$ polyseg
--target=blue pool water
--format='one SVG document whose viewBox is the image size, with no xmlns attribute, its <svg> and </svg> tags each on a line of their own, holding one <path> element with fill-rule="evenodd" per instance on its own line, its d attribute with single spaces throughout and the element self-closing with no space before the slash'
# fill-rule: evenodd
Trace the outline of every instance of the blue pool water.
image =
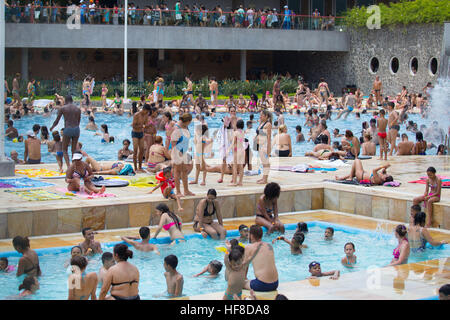
<svg viewBox="0 0 450 320">
<path fill-rule="evenodd" d="M 307 233 L 304 242 L 309 248 L 303 250 L 303 254 L 297 256 L 291 255 L 288 245 L 282 241 L 278 241 L 274 244 L 275 258 L 280 282 L 303 280 L 309 276 L 308 265 L 314 260 L 320 262 L 324 272 L 338 269 L 343 273 L 366 270 L 369 266 L 383 267 L 390 263 L 393 249 L 397 246 L 397 241 L 392 234 L 385 234 L 322 222 L 308 222 L 309 233 Z M 186 236 L 188 242 L 169 247 L 169 238 L 162 238 L 157 240 L 160 256 L 153 253 L 144 253 L 134 250 L 134 257 L 128 261 L 139 267 L 140 274 L 139 293 L 142 299 L 167 299 L 163 262 L 164 257 L 170 254 L 175 254 L 179 259 L 178 270 L 184 277 L 183 295 L 189 296 L 224 291 L 228 283 L 224 280 L 225 266 L 217 278 L 213 279 L 202 277 L 194 278 L 193 275 L 201 271 L 211 260 L 216 259 L 223 262 L 223 253 L 216 250 L 215 247 L 223 245 L 225 241 L 216 241 L 209 238 L 204 240 L 199 234 Z M 67 299 L 68 293 L 67 283 L 68 275 L 63 265 L 70 258 L 70 247 L 37 250 L 43 275 L 40 278 L 40 290 L 30 299 L 48 300 Z M 18 293 L 18 287 L 25 276 L 17 278 L 14 273 L 6 274 L 0 273 L 0 299 L 13 299 Z M 411 254 L 408 262 L 416 262 L 430 259 L 445 258 L 450 256 L 450 248 L 448 244 L 437 248 L 429 247 L 423 253 Z M 344 255 L 344 244 L 352 241 L 356 246 L 357 266 L 352 269 L 342 266 L 340 261 Z M 98 272 L 101 266 L 100 254 L 89 259 L 87 272 Z M 334 241 L 323 241 L 324 231 L 329 225 L 335 228 Z M 0 253 L 0 257 L 7 256 L 11 265 L 16 265 L 20 256 L 17 252 Z M 296 224 L 286 225 L 286 237 L 291 238 L 295 230 Z M 111 251 L 116 243 L 102 244 L 103 251 Z M 268 235 L 264 233 L 263 241 L 271 242 L 277 235 Z M 228 239 L 238 236 L 238 230 L 228 232 Z M 254 278 L 253 269 L 250 265 L 248 276 L 249 280 Z M 100 291 L 98 287 L 97 297 Z"/>
<path fill-rule="evenodd" d="M 99 113 L 95 115 L 98 128 L 102 124 L 107 124 L 110 135 L 115 137 L 116 142 L 111 144 L 101 143 L 102 136 L 94 136 L 94 132 L 81 130 L 81 135 L 79 141 L 82 142 L 84 151 L 97 160 L 116 160 L 117 156 L 118 150 L 122 148 L 122 142 L 125 138 L 131 140 L 131 126 L 132 118 L 126 115 L 121 116 Z M 285 123 L 288 128 L 288 132 L 291 136 L 293 141 L 293 156 L 304 156 L 305 152 L 312 150 L 314 146 L 313 142 L 295 143 L 296 133 L 295 128 L 298 124 L 302 126 L 302 131 L 306 139 L 308 138 L 309 128 L 304 127 L 305 117 L 302 113 L 300 116 L 284 113 Z M 362 114 L 360 120 L 356 120 L 355 115 L 351 114 L 346 120 L 343 119 L 327 121 L 328 128 L 331 134 L 334 128 L 339 128 L 342 135 L 346 129 L 350 129 L 357 137 L 361 136 L 362 124 L 365 121 L 369 122 L 371 118 L 371 114 Z M 18 130 L 20 135 L 25 135 L 27 131 L 31 129 L 34 124 L 46 125 L 49 129 L 57 116 L 54 110 L 52 115 L 48 117 L 38 115 L 26 116 L 19 120 L 14 120 L 14 125 Z M 206 118 L 210 131 L 210 135 L 221 126 L 223 117 L 228 114 L 222 113 L 217 113 L 214 118 L 210 117 Z M 23 160 L 24 148 L 24 143 L 15 143 L 7 140 L 5 144 L 5 152 L 9 157 L 11 150 L 16 150 L 19 154 L 19 158 Z M 41 145 L 41 152 L 42 156 L 41 161 L 45 163 L 55 163 L 57 158 L 49 153 L 46 145 Z M 424 124 L 429 128 L 432 121 L 431 119 L 422 119 L 420 115 L 413 114 L 409 116 L 408 120 L 412 120 L 420 125 Z M 408 131 L 402 125 L 400 133 L 407 133 L 409 137 L 410 141 L 415 141 L 415 134 Z M 80 128 L 84 129 L 88 121 L 88 116 L 82 115 Z M 253 124 L 252 136 L 246 137 L 252 142 L 258 124 Z M 212 147 L 216 158 L 219 154 L 217 141 Z M 249 119 L 249 114 L 238 114 L 245 122 Z M 64 124 L 63 118 L 54 130 L 60 130 Z M 194 135 L 194 121 L 189 127 L 192 138 Z M 431 149 L 426 152 L 432 155 L 436 154 L 436 149 Z M 165 138 L 165 132 L 162 131 L 157 133 Z M 259 114 L 255 114 L 255 120 L 259 121 Z M 332 141 L 340 141 L 340 137 Z M 274 121 L 277 117 L 274 113 Z M 333 114 L 334 119 L 337 114 Z M 177 115 L 174 119 L 179 119 Z"/>
</svg>

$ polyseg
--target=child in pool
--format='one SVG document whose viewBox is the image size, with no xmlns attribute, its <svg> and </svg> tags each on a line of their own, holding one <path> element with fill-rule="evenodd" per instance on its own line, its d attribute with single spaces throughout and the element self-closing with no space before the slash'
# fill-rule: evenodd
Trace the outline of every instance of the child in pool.
<svg viewBox="0 0 450 320">
<path fill-rule="evenodd" d="M 244 242 L 248 242 L 248 238 L 249 232 L 248 226 L 244 224 L 241 224 L 239 227 L 240 238 L 239 236 L 238 241 Z"/>
<path fill-rule="evenodd" d="M 144 252 L 149 252 L 153 251 L 157 254 L 160 255 L 160 253 L 156 245 L 152 244 L 149 243 L 150 237 L 150 229 L 147 227 L 141 227 L 139 231 L 140 237 L 142 240 L 141 242 L 133 241 L 140 239 L 136 237 L 127 237 L 123 236 L 120 238 L 128 244 L 132 245 L 136 250 Z"/>
<path fill-rule="evenodd" d="M 20 285 L 18 289 L 23 291 L 19 293 L 19 297 L 25 297 L 34 294 L 39 288 L 39 283 L 36 277 L 29 276 L 24 279 L 22 284 Z"/>
<path fill-rule="evenodd" d="M 13 272 L 15 270 L 15 266 L 13 265 L 9 265 L 8 259 L 6 257 L 2 257 L 1 259 L 0 257 L 0 271 L 8 273 L 9 272 Z"/>
<path fill-rule="evenodd" d="M 101 259 L 102 261 L 102 266 L 99 271 L 98 276 L 98 281 L 100 286 L 102 286 L 103 282 L 103 278 L 104 279 L 109 268 L 115 265 L 115 261 L 112 253 L 110 252 L 104 252 L 102 255 Z"/>
<path fill-rule="evenodd" d="M 169 255 L 164 258 L 164 267 L 166 271 L 164 275 L 166 279 L 167 289 L 168 294 L 174 297 L 177 297 L 182 295 L 183 286 L 184 282 L 183 276 L 176 270 L 178 263 L 178 258 L 174 255 Z"/>
<path fill-rule="evenodd" d="M 193 276 L 196 277 L 202 275 L 207 272 L 209 273 L 209 275 L 205 277 L 213 278 L 217 278 L 221 270 L 223 265 L 220 261 L 216 260 L 212 260 L 201 272 Z"/>
<path fill-rule="evenodd" d="M 324 239 L 329 241 L 332 240 L 333 240 L 334 230 L 335 229 L 331 227 L 327 227 L 329 228 L 326 228 L 324 236 Z"/>
<path fill-rule="evenodd" d="M 311 274 L 311 276 L 307 278 L 310 279 L 315 279 L 319 277 L 327 276 L 331 276 L 330 279 L 336 280 L 338 279 L 340 275 L 340 271 L 339 270 L 335 270 L 327 272 L 322 272 L 321 269 L 320 263 L 314 261 L 309 264 L 309 271 Z"/>
<path fill-rule="evenodd" d="M 182 211 L 185 210 L 181 207 L 180 198 L 178 195 L 174 194 L 175 184 L 172 173 L 172 167 L 168 166 L 156 175 L 157 179 L 160 181 L 156 187 L 155 187 L 149 192 L 147 193 L 152 194 L 156 189 L 160 188 L 164 198 L 169 199 L 175 199 L 177 202 L 178 207 L 178 211 Z"/>
<path fill-rule="evenodd" d="M 426 172 L 428 177 L 426 181 L 426 186 L 424 195 L 417 197 L 413 199 L 413 205 L 419 205 L 423 201 L 426 208 L 427 218 L 426 223 L 426 227 L 431 227 L 432 222 L 433 208 L 433 202 L 440 202 L 441 192 L 442 181 L 436 174 L 436 169 L 433 167 L 429 167 Z"/>
<path fill-rule="evenodd" d="M 240 298 L 245 284 L 245 280 L 248 267 L 251 262 L 256 255 L 259 251 L 261 244 L 260 244 L 251 258 L 245 261 L 244 262 L 244 257 L 245 249 L 239 245 L 231 247 L 230 252 L 225 254 L 224 263 L 226 267 L 226 271 L 225 278 L 227 280 L 228 284 L 226 291 L 223 297 L 223 300 L 233 300 L 235 294 Z"/>
<path fill-rule="evenodd" d="M 355 246 L 353 243 L 349 242 L 344 245 L 344 251 L 346 255 L 346 257 L 341 258 L 341 262 L 344 266 L 349 267 L 354 267 L 354 266 L 356 263 L 357 258 L 354 254 L 355 250 Z"/>
<path fill-rule="evenodd" d="M 101 253 L 103 252 L 101 248 L 101 246 L 100 242 L 96 241 L 94 239 L 96 232 L 89 227 L 87 227 L 82 229 L 82 234 L 85 240 L 81 243 L 79 245 L 82 249 L 82 254 L 86 256 L 87 254 L 91 255 Z"/>
<path fill-rule="evenodd" d="M 304 238 L 304 234 L 301 232 L 296 232 L 290 241 L 285 238 L 284 236 L 280 236 L 276 238 L 272 241 L 272 245 L 273 244 L 278 240 L 282 240 L 289 244 L 291 250 L 291 254 L 295 255 L 302 254 L 302 248 L 306 248 L 301 244 L 303 244 Z"/>
<path fill-rule="evenodd" d="M 297 225 L 295 233 L 300 232 L 304 233 L 308 232 L 308 227 L 306 223 L 304 222 L 299 222 Z"/>
<path fill-rule="evenodd" d="M 67 260 L 64 264 L 64 268 L 68 268 L 70 266 L 70 262 L 71 258 L 72 258 L 79 255 L 81 256 L 82 254 L 82 249 L 79 245 L 72 247 L 71 251 L 71 255 L 70 259 Z"/>
</svg>

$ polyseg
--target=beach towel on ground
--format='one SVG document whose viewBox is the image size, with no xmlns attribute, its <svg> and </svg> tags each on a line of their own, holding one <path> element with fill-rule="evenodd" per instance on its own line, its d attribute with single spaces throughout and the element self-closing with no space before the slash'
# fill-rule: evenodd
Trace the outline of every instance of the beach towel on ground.
<svg viewBox="0 0 450 320">
<path fill-rule="evenodd" d="M 10 185 L 14 188 L 36 188 L 41 187 L 54 186 L 54 184 L 46 183 L 47 182 L 42 182 L 38 180 L 34 180 L 26 177 L 22 177 L 20 178 L 8 178 L 0 179 L 0 183 L 2 183 L 3 184 L 2 188 L 7 188 L 3 185 Z"/>
<path fill-rule="evenodd" d="M 71 194 L 78 197 L 86 199 L 92 199 L 110 197 L 116 197 L 116 195 L 114 194 L 108 193 L 98 194 L 94 194 L 94 193 L 90 195 L 89 194 L 85 192 L 83 187 L 82 186 L 80 191 L 70 191 L 66 188 L 58 188 L 55 190 L 62 192 L 67 195 L 71 195 Z"/>
<path fill-rule="evenodd" d="M 316 160 L 315 162 L 319 164 L 324 165 L 331 167 L 337 168 L 342 167 L 350 167 L 350 164 L 347 163 L 342 160 L 338 159 L 336 160 Z"/>
<path fill-rule="evenodd" d="M 142 188 L 151 187 L 155 187 L 158 183 L 155 176 L 150 176 L 148 177 L 144 177 L 140 178 L 132 179 L 128 182 L 130 182 L 129 186 L 137 187 Z"/>
<path fill-rule="evenodd" d="M 304 164 L 298 164 L 300 165 L 290 166 L 285 166 L 271 167 L 272 170 L 283 171 L 298 172 L 305 173 L 309 171 L 313 171 L 308 165 Z"/>
<path fill-rule="evenodd" d="M 62 195 L 52 192 L 46 190 L 38 189 L 32 189 L 30 190 L 20 190 L 16 191 L 10 190 L 5 190 L 5 192 L 13 193 L 14 194 L 21 197 L 22 198 L 29 201 L 39 201 L 53 200 L 57 200 L 66 199 L 71 201 L 72 197 L 64 195 Z"/>
<path fill-rule="evenodd" d="M 65 173 L 61 173 L 59 172 L 46 169 L 15 169 L 15 174 L 24 175 L 30 178 L 63 178 L 67 175 Z"/>
</svg>

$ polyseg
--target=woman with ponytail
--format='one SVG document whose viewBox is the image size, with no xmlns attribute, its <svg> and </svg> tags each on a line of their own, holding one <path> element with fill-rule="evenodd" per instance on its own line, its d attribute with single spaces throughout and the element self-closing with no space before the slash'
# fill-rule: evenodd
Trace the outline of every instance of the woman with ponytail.
<svg viewBox="0 0 450 320">
<path fill-rule="evenodd" d="M 17 269 L 17 276 L 21 276 L 23 274 L 30 276 L 36 277 L 41 275 L 41 272 L 39 264 L 39 259 L 37 254 L 34 250 L 30 249 L 30 243 L 27 237 L 16 236 L 12 241 L 13 246 L 15 250 L 23 255 L 22 258 L 20 258 Z"/>
<path fill-rule="evenodd" d="M 156 208 L 156 213 L 160 218 L 158 227 L 153 237 L 155 239 L 162 229 L 168 232 L 172 241 L 172 244 L 177 243 L 180 241 L 185 241 L 183 232 L 182 231 L 182 222 L 180 217 L 174 213 L 170 211 L 169 207 L 165 203 L 160 203 Z"/>
<path fill-rule="evenodd" d="M 138 287 L 139 283 L 139 271 L 137 267 L 127 261 L 128 259 L 133 257 L 133 252 L 124 244 L 118 244 L 114 246 L 113 254 L 116 264 L 109 268 L 103 281 L 103 283 L 99 297 L 100 300 L 140 300 Z M 106 296 L 107 292 L 111 289 L 111 296 Z"/>
</svg>

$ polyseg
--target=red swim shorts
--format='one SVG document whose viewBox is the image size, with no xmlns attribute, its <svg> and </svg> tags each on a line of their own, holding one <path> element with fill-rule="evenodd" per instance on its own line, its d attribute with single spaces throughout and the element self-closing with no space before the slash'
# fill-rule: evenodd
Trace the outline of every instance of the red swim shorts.
<svg viewBox="0 0 450 320">
<path fill-rule="evenodd" d="M 378 134 L 377 132 L 378 136 L 384 139 L 387 137 L 387 133 L 385 132 L 378 132 Z"/>
</svg>

